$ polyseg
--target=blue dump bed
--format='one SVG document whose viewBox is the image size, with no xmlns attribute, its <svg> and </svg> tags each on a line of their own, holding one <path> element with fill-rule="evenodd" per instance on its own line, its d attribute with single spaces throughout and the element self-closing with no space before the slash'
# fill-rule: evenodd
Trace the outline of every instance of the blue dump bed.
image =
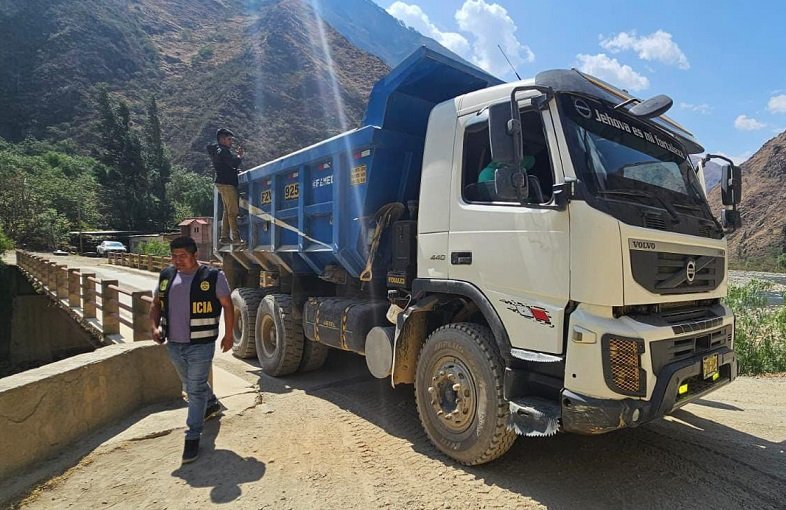
<svg viewBox="0 0 786 510">
<path fill-rule="evenodd" d="M 248 209 L 248 219 L 241 226 L 250 249 L 255 253 L 264 252 L 266 259 L 285 264 L 294 272 L 323 274 L 327 265 L 338 265 L 357 278 L 366 264 L 376 211 L 386 203 L 417 200 L 426 128 L 429 114 L 436 104 L 462 94 L 501 83 L 498 79 L 466 64 L 453 60 L 424 47 L 419 49 L 374 86 L 361 127 L 249 170 L 240 174 L 241 210 Z"/>
</svg>

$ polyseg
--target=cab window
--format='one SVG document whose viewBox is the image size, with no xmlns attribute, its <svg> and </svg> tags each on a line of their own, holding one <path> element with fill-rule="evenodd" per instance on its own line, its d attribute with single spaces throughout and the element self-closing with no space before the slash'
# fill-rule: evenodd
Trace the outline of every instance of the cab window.
<svg viewBox="0 0 786 510">
<path fill-rule="evenodd" d="M 485 203 L 506 202 L 496 196 L 494 178 L 496 164 L 492 162 L 490 146 L 488 120 L 468 125 L 465 130 L 463 149 L 462 182 L 462 198 L 468 203 Z M 554 177 L 541 113 L 534 110 L 521 110 L 523 152 L 524 156 L 523 165 L 526 169 L 530 185 L 530 192 L 527 203 L 546 203 L 551 200 Z M 515 201 L 506 203 L 519 203 Z"/>
</svg>

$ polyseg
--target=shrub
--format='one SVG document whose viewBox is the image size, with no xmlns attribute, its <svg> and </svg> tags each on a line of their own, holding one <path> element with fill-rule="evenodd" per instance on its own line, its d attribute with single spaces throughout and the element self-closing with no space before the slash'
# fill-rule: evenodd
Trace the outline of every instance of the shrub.
<svg viewBox="0 0 786 510">
<path fill-rule="evenodd" d="M 169 256 L 170 254 L 169 244 L 165 242 L 161 241 L 150 241 L 141 245 L 140 249 L 142 254 L 157 256 Z"/>
<path fill-rule="evenodd" d="M 753 280 L 744 286 L 730 286 L 726 302 L 734 310 L 736 318 L 735 344 L 734 348 L 738 356 L 739 370 L 740 374 L 751 375 L 786 371 L 786 305 L 768 307 L 765 293 L 773 287 L 770 283 L 757 280 Z"/>
</svg>

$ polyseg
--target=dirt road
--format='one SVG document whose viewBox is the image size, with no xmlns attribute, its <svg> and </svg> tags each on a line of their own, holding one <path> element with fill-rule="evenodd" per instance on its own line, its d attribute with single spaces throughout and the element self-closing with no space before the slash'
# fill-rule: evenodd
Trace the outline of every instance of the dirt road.
<svg viewBox="0 0 786 510">
<path fill-rule="evenodd" d="M 228 355 L 217 355 L 216 366 L 262 389 L 259 405 L 209 423 L 203 441 L 202 457 L 195 463 L 181 468 L 182 428 L 160 436 L 103 444 L 62 476 L 39 488 L 19 506 L 26 509 L 53 508 L 199 508 L 212 507 L 290 509 L 346 509 L 607 508 L 783 509 L 786 505 L 786 377 L 741 378 L 729 386 L 663 420 L 640 427 L 596 437 L 565 435 L 542 439 L 520 438 L 508 454 L 492 464 L 471 468 L 460 466 L 434 450 L 421 430 L 415 407 L 412 385 L 391 389 L 388 382 L 371 378 L 360 356 L 333 350 L 324 371 L 274 380 L 261 374 L 256 361 L 238 360 Z"/>
</svg>

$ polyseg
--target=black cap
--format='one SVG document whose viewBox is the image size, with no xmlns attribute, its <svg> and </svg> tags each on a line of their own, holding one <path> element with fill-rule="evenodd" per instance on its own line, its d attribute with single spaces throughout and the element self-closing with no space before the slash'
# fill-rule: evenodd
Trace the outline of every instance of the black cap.
<svg viewBox="0 0 786 510">
<path fill-rule="evenodd" d="M 233 132 L 228 129 L 224 128 L 219 128 L 216 133 L 216 137 L 217 139 L 221 137 L 222 136 L 227 136 L 234 137 L 234 136 Z"/>
</svg>

